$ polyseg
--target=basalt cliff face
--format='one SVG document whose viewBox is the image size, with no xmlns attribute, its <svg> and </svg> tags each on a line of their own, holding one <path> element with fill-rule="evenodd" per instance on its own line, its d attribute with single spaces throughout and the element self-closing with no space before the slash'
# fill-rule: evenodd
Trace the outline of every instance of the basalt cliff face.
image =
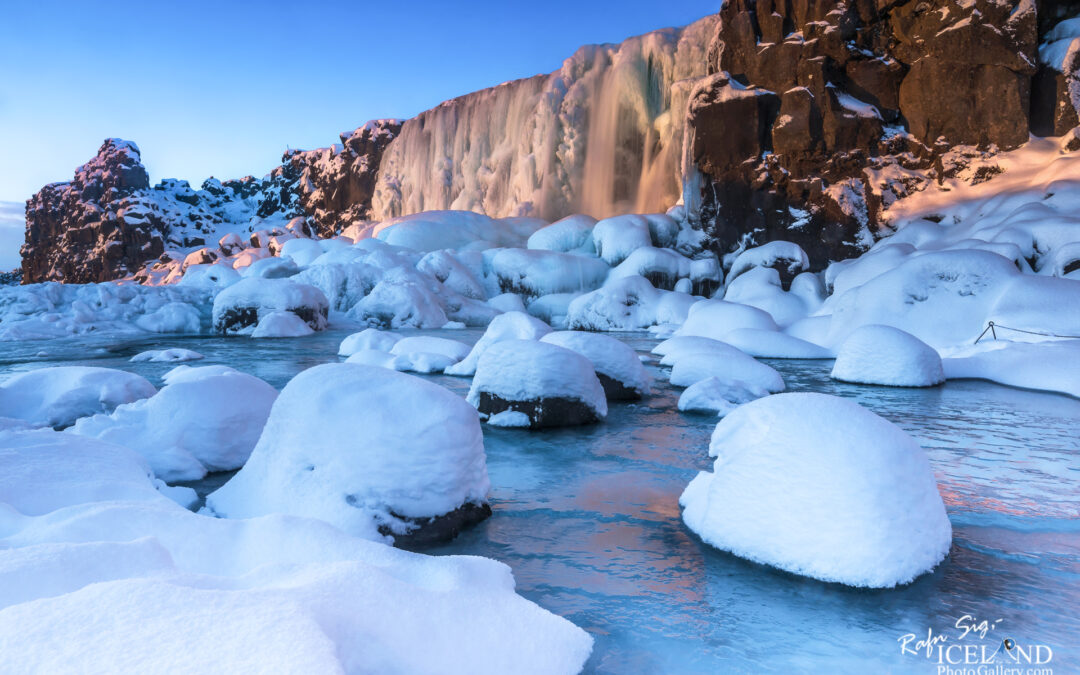
<svg viewBox="0 0 1080 675">
<path fill-rule="evenodd" d="M 1077 77 L 1080 53 L 1076 18 L 1080 3 L 1037 3 L 1032 0 L 852 0 L 844 3 L 806 0 L 731 0 L 724 5 L 709 51 L 708 76 L 699 81 L 690 95 L 684 157 L 684 196 L 688 214 L 706 230 L 717 252 L 778 239 L 796 241 L 809 253 L 813 268 L 857 254 L 889 230 L 888 206 L 935 181 L 961 176 L 974 183 L 991 179 L 1000 169 L 984 159 L 1027 142 L 1029 134 L 1060 135 L 1076 126 L 1080 94 Z"/>
<path fill-rule="evenodd" d="M 469 209 L 497 217 L 530 215 L 552 220 L 581 211 L 600 218 L 617 213 L 663 211 L 683 200 L 679 216 L 704 232 L 705 245 L 719 255 L 778 239 L 796 242 L 809 254 L 811 270 L 859 253 L 891 231 L 889 208 L 899 200 L 949 178 L 983 183 L 1002 171 L 993 157 L 1038 135 L 1076 134 L 1080 104 L 1080 0 L 727 0 L 718 13 L 681 29 L 664 29 L 612 45 L 583 46 L 556 71 L 458 97 L 407 121 L 372 121 L 325 149 L 286 152 L 279 167 L 262 179 L 208 180 L 196 191 L 184 181 L 166 180 L 152 187 L 135 144 L 111 139 L 68 183 L 49 184 L 27 202 L 22 282 L 90 282 L 135 276 L 154 260 L 208 262 L 242 245 L 273 251 L 276 236 L 335 235 L 356 224 L 433 209 Z"/>
</svg>

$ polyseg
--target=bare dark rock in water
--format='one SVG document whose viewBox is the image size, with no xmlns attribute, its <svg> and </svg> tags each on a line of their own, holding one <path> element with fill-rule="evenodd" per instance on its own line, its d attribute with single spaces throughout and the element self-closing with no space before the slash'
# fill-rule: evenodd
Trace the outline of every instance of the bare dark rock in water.
<svg viewBox="0 0 1080 675">
<path fill-rule="evenodd" d="M 528 400 L 507 400 L 487 392 L 480 392 L 477 409 L 482 414 L 490 416 L 509 411 L 524 413 L 530 420 L 530 429 L 537 429 L 598 423 L 600 419 L 596 412 L 583 401 L 564 397 L 551 397 Z"/>
<path fill-rule="evenodd" d="M 413 550 L 448 542 L 457 537 L 462 531 L 479 523 L 492 515 L 492 509 L 488 503 L 466 503 L 453 511 L 436 517 L 419 519 L 407 518 L 391 512 L 391 515 L 404 522 L 412 529 L 403 535 L 393 532 L 389 526 L 380 525 L 379 532 L 384 535 L 393 535 L 395 547 Z"/>
<path fill-rule="evenodd" d="M 620 401 L 639 400 L 643 398 L 643 392 L 638 389 L 628 386 L 624 383 L 597 371 L 596 375 L 604 390 L 606 399 L 610 401 Z"/>
</svg>

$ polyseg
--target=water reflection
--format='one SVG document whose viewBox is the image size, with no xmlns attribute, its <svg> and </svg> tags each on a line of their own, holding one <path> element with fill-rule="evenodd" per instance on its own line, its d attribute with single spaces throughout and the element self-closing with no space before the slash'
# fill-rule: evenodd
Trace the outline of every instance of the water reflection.
<svg viewBox="0 0 1080 675">
<path fill-rule="evenodd" d="M 815 582 L 735 558 L 703 544 L 682 525 L 676 499 L 697 471 L 710 468 L 707 443 L 716 419 L 681 414 L 674 408 L 679 394 L 658 377 L 655 395 L 637 404 L 613 404 L 606 424 L 538 433 L 485 429 L 494 516 L 451 543 L 428 552 L 493 556 L 513 567 L 519 592 L 591 631 L 598 641 L 589 672 L 790 672 L 794 671 L 929 672 L 927 663 L 900 654 L 898 637 L 906 632 L 947 631 L 963 613 L 997 621 L 1016 640 L 1051 644 L 1058 672 L 1080 667 L 1080 518 L 1080 400 L 969 381 L 955 381 L 934 389 L 901 389 L 845 384 L 829 380 L 829 361 L 769 361 L 784 375 L 789 391 L 817 391 L 851 398 L 904 428 L 927 449 L 954 527 L 952 554 L 936 571 L 899 590 L 868 591 Z M 143 349 L 182 346 L 200 351 L 209 358 L 196 364 L 225 363 L 281 386 L 302 369 L 334 359 L 343 332 L 330 332 L 302 340 L 191 338 L 129 340 L 117 343 L 5 344 L 0 374 L 58 363 L 92 363 L 137 371 L 156 383 L 173 365 L 126 362 Z M 430 378 L 463 396 L 470 385 L 467 379 L 438 376 Z M 656 342 L 638 334 L 621 337 L 644 353 Z M 474 342 L 480 331 L 456 331 L 445 336 Z"/>
</svg>

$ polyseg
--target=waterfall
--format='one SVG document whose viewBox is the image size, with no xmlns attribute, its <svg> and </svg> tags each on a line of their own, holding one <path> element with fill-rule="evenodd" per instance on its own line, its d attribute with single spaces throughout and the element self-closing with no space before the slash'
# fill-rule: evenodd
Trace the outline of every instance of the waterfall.
<svg viewBox="0 0 1080 675">
<path fill-rule="evenodd" d="M 536 216 L 551 220 L 579 212 L 601 217 L 630 212 L 660 212 L 675 204 L 681 196 L 681 157 L 686 102 L 692 82 L 705 74 L 707 46 L 719 19 L 711 15 L 682 29 L 666 29 L 631 38 L 619 44 L 582 46 L 557 72 L 514 81 L 453 99 L 410 119 L 384 153 L 373 200 L 373 217 L 379 220 L 426 210 L 449 209 L 471 210 L 494 216 Z"/>
</svg>

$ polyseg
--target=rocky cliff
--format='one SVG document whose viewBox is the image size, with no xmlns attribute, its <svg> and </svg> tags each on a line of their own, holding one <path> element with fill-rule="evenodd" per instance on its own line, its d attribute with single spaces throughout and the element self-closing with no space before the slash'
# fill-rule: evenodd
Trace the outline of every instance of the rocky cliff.
<svg viewBox="0 0 1080 675">
<path fill-rule="evenodd" d="M 984 159 L 1027 142 L 1030 133 L 1061 135 L 1076 125 L 1080 91 L 1076 78 L 1080 61 L 1076 3 L 1037 3 L 1032 0 L 856 0 L 833 2 L 810 0 L 731 0 L 723 6 L 709 52 L 709 74 L 691 92 L 684 155 L 684 197 L 690 214 L 709 234 L 718 252 L 775 239 L 796 240 L 808 253 L 815 268 L 858 253 L 889 230 L 888 206 L 933 181 L 962 174 L 974 183 L 989 179 L 1001 169 Z"/>
<path fill-rule="evenodd" d="M 290 151 L 284 154 L 281 165 L 261 180 L 250 177 L 222 182 L 211 177 L 196 191 L 185 181 L 166 179 L 152 187 L 138 147 L 130 141 L 107 138 L 94 158 L 77 169 L 71 182 L 49 184 L 26 202 L 26 240 L 22 250 L 22 283 L 57 281 L 72 283 L 98 282 L 131 276 L 151 261 L 187 256 L 190 249 L 218 243 L 225 236 L 233 242 L 249 240 L 253 246 L 262 246 L 273 237 L 298 228 L 303 232 L 331 236 L 356 219 L 368 218 L 377 170 L 383 151 L 401 128 L 400 120 L 377 120 L 341 136 L 342 144 L 312 151 Z"/>
</svg>

